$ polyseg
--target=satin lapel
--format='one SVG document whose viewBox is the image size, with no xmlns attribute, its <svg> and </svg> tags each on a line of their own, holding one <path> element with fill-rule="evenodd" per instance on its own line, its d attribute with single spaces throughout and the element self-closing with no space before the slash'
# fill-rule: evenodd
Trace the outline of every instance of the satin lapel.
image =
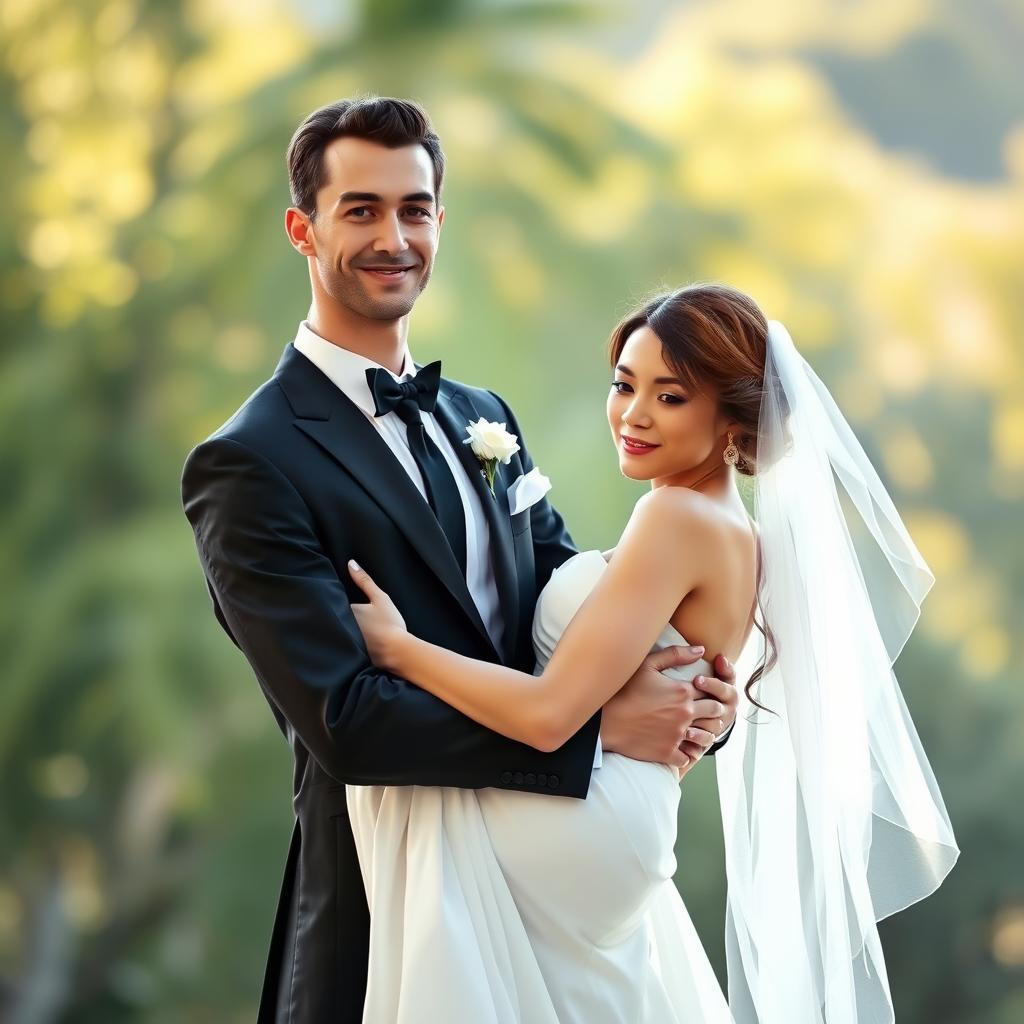
<svg viewBox="0 0 1024 1024">
<path fill-rule="evenodd" d="M 437 421 L 451 442 L 480 498 L 489 527 L 491 546 L 491 557 L 504 624 L 503 655 L 507 663 L 513 660 L 518 630 L 519 609 L 518 600 L 518 584 L 506 483 L 502 471 L 505 467 L 499 465 L 494 482 L 494 495 L 490 492 L 479 461 L 469 445 L 464 444 L 467 425 L 479 419 L 480 415 L 468 397 L 456 390 L 446 381 L 442 381 L 434 414 Z"/>
<path fill-rule="evenodd" d="M 378 432 L 358 407 L 349 399 L 299 351 L 289 344 L 279 364 L 276 375 L 295 413 L 294 425 L 322 447 L 352 475 L 396 524 L 429 567 L 449 590 L 484 637 L 490 642 L 488 633 L 469 591 L 465 578 L 438 521 L 405 471 Z"/>
</svg>

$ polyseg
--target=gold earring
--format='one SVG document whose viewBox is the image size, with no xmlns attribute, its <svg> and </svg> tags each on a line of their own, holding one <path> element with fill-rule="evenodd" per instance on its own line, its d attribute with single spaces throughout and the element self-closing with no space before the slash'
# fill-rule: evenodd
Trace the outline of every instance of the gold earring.
<svg viewBox="0 0 1024 1024">
<path fill-rule="evenodd" d="M 732 432 L 728 432 L 728 444 L 723 453 L 724 462 L 728 465 L 732 466 L 736 466 L 740 460 L 740 452 L 734 441 Z"/>
</svg>

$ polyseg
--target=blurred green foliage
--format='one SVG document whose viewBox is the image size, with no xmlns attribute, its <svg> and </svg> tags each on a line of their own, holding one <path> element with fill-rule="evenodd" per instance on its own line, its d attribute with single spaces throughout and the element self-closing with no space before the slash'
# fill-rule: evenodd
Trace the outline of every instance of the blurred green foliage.
<svg viewBox="0 0 1024 1024">
<path fill-rule="evenodd" d="M 514 405 L 580 547 L 611 545 L 639 492 L 618 476 L 604 432 L 605 338 L 620 313 L 656 286 L 716 278 L 749 290 L 790 332 L 832 388 L 882 471 L 939 581 L 899 668 L 904 691 L 948 805 L 964 855 L 939 893 L 881 925 L 895 1001 L 902 1021 L 1006 1024 L 1024 1019 L 1024 878 L 1022 642 L 1024 447 L 1024 91 L 1018 65 L 1024 18 L 1010 0 L 909 0 L 763 4 L 751 0 L 627 6 L 485 0 L 239 3 L 222 0 L 7 0 L 0 12 L 0 134 L 9 188 L 0 212 L 0 302 L 6 322 L 0 366 L 0 571 L 0 774 L 0 1007 L 19 1024 L 252 1020 L 290 824 L 290 757 L 243 659 L 215 625 L 178 495 L 182 459 L 269 374 L 308 306 L 307 270 L 284 240 L 285 148 L 296 123 L 315 105 L 363 91 L 416 97 L 430 110 L 449 156 L 439 268 L 412 318 L 413 354 L 444 358 L 447 374 L 500 390 Z M 721 975 L 724 875 L 713 769 L 703 765 L 685 780 L 677 879 Z"/>
</svg>

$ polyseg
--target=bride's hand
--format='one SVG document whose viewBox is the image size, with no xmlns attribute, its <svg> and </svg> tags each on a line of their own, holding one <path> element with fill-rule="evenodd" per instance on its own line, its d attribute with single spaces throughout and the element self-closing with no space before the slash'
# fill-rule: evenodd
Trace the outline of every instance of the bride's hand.
<svg viewBox="0 0 1024 1024">
<path fill-rule="evenodd" d="M 362 634 L 372 661 L 376 666 L 388 670 L 395 670 L 395 654 L 397 645 L 407 634 L 406 622 L 390 598 L 355 561 L 350 560 L 348 566 L 351 577 L 370 601 L 366 604 L 351 604 L 351 609 Z"/>
</svg>

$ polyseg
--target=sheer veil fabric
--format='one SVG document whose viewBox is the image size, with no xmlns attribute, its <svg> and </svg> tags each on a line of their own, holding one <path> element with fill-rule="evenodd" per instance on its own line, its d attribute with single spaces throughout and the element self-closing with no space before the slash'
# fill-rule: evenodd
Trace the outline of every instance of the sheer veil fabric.
<svg viewBox="0 0 1024 1024">
<path fill-rule="evenodd" d="M 777 715 L 759 710 L 742 697 L 733 740 L 715 756 L 725 839 L 728 892 L 726 932 L 730 1008 L 737 1024 L 886 1024 L 895 1016 L 876 922 L 933 893 L 960 855 L 946 808 L 891 668 L 919 618 L 920 604 L 935 581 L 868 458 L 823 383 L 797 351 L 785 326 L 770 320 L 754 497 L 764 570 L 763 618 L 773 632 L 779 658 L 754 687 L 754 696 Z M 756 632 L 739 665 L 748 674 L 761 656 L 762 640 Z"/>
</svg>

